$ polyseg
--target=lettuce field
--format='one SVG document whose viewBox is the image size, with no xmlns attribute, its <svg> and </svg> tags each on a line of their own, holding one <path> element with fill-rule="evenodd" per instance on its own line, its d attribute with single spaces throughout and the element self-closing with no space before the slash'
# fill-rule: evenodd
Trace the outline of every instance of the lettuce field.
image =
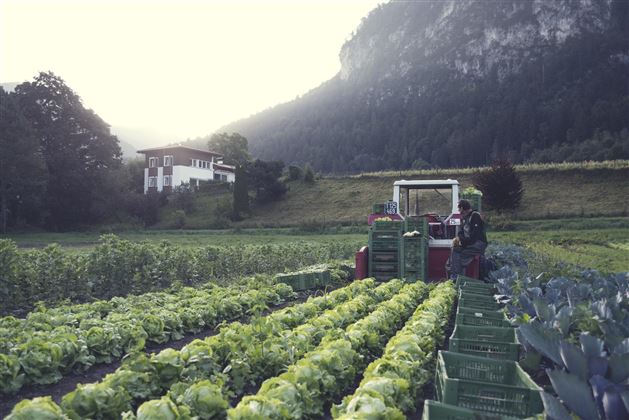
<svg viewBox="0 0 629 420">
<path fill-rule="evenodd" d="M 362 419 L 447 418 L 437 408 L 463 419 L 504 419 L 510 412 L 497 410 L 505 400 L 496 393 L 487 407 L 478 402 L 491 400 L 479 395 L 474 409 L 447 405 L 435 379 L 443 360 L 452 358 L 461 333 L 484 325 L 510 332 L 509 348 L 515 349 L 514 363 L 536 386 L 532 388 L 544 411 L 532 414 L 538 418 L 628 419 L 629 415 L 629 272 L 596 271 L 537 252 L 535 248 L 492 244 L 486 253 L 496 265 L 484 282 L 470 285 L 466 296 L 460 284 L 363 280 L 352 280 L 352 273 L 333 260 L 349 259 L 361 244 L 359 240 L 236 245 L 189 248 L 165 243 L 135 243 L 107 235 L 94 247 L 83 252 L 66 252 L 58 246 L 21 251 L 11 240 L 0 241 L 0 292 L 3 304 L 0 322 L 0 414 L 8 419 Z M 308 273 L 312 264 L 331 273 L 329 286 L 299 292 L 279 281 L 285 272 Z M 473 297 L 487 308 L 466 311 L 464 305 Z M 492 347 L 486 341 L 473 349 Z"/>
</svg>

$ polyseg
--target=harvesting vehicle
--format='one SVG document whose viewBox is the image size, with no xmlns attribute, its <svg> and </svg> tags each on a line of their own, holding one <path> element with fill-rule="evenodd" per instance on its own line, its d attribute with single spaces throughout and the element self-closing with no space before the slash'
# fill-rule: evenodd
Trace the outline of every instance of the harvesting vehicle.
<svg viewBox="0 0 629 420">
<path fill-rule="evenodd" d="M 373 213 L 368 216 L 369 232 L 369 244 L 356 252 L 356 278 L 374 277 L 381 282 L 394 278 L 402 278 L 408 281 L 420 279 L 427 281 L 437 281 L 446 278 L 445 266 L 451 251 L 452 241 L 458 233 L 461 222 L 461 217 L 457 207 L 459 199 L 459 182 L 448 178 L 447 180 L 396 180 L 393 185 L 393 198 L 387 202 L 373 205 Z M 479 279 L 479 260 L 477 256 L 467 267 L 466 276 Z M 470 199 L 473 208 L 480 210 L 480 196 L 467 195 L 463 198 Z"/>
</svg>

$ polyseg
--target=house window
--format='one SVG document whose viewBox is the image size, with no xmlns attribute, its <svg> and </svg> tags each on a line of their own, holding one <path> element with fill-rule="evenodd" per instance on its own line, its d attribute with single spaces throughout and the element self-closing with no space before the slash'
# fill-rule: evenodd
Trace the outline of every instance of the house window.
<svg viewBox="0 0 629 420">
<path fill-rule="evenodd" d="M 216 173 L 214 173 L 214 180 L 220 180 L 221 178 L 220 174 Z"/>
<path fill-rule="evenodd" d="M 227 175 L 225 175 L 221 174 L 221 181 L 227 181 Z"/>
<path fill-rule="evenodd" d="M 149 160 L 149 168 L 157 167 L 159 164 L 159 158 L 157 157 L 150 157 Z"/>
<path fill-rule="evenodd" d="M 157 177 L 149 177 L 148 182 L 149 180 L 149 188 L 156 188 L 157 186 Z"/>
<path fill-rule="evenodd" d="M 171 176 L 169 175 L 165 176 L 164 177 L 164 186 L 171 186 L 171 181 L 172 183 Z"/>
<path fill-rule="evenodd" d="M 199 160 L 197 159 L 191 159 L 191 166 L 194 167 L 198 167 L 199 163 L 198 164 Z"/>
<path fill-rule="evenodd" d="M 164 156 L 164 166 L 173 166 L 173 156 L 169 155 L 168 156 Z"/>
</svg>

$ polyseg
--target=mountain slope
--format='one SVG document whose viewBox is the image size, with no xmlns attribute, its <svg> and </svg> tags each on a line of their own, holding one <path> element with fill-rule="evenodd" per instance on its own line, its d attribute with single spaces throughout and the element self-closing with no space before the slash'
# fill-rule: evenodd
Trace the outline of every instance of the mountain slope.
<svg viewBox="0 0 629 420">
<path fill-rule="evenodd" d="M 485 1 L 458 0 L 433 2 L 394 2 L 383 5 L 372 11 L 340 52 L 342 67 L 338 75 L 298 99 L 226 126 L 220 131 L 236 131 L 248 137 L 253 154 L 264 159 L 281 159 L 288 163 L 311 162 L 317 170 L 340 173 L 391 168 L 467 166 L 486 164 L 495 157 L 507 154 L 516 162 L 527 161 L 629 158 L 629 18 L 629 3 L 622 0 L 543 0 Z"/>
</svg>

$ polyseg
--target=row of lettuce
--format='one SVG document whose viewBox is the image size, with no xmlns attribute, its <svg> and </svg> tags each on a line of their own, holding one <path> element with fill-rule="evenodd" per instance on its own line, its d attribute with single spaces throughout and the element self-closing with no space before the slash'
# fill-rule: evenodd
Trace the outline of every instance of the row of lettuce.
<svg viewBox="0 0 629 420">
<path fill-rule="evenodd" d="M 48 397 L 22 401 L 13 409 L 10 420 L 46 415 L 50 418 L 203 418 L 310 418 L 322 416 L 331 403 L 344 394 L 364 370 L 361 386 L 332 412 L 335 417 L 344 418 L 362 413 L 367 414 L 385 410 L 398 418 L 414 410 L 419 391 L 428 379 L 437 346 L 443 341 L 444 328 L 453 306 L 456 291 L 450 282 L 430 287 L 420 282 L 409 284 L 396 280 L 377 286 L 372 279 L 354 282 L 346 287 L 269 315 L 254 317 L 249 324 L 231 323 L 222 328 L 218 335 L 194 341 L 179 351 L 168 349 L 150 356 L 138 353 L 128 357 L 117 371 L 98 383 L 78 386 L 76 390 L 63 397 L 59 406 Z"/>
<path fill-rule="evenodd" d="M 499 299 L 506 303 L 507 313 L 513 324 L 518 326 L 517 333 L 524 350 L 520 363 L 540 383 L 551 383 L 553 393 L 542 393 L 546 417 L 553 419 L 562 419 L 576 416 L 589 419 L 629 419 L 629 272 L 611 274 L 560 264 L 548 267 L 548 272 L 532 272 L 527 265 L 527 260 L 537 266 L 541 266 L 535 259 L 545 261 L 543 257 L 527 254 L 515 247 L 503 247 L 499 253 L 506 264 L 490 274 L 490 279 L 496 284 Z"/>
<path fill-rule="evenodd" d="M 51 384 L 59 381 L 63 375 L 73 372 L 83 372 L 96 363 L 110 363 L 130 352 L 143 350 L 148 343 L 163 343 L 181 338 L 186 334 L 196 333 L 224 322 L 236 319 L 252 311 L 280 304 L 294 296 L 291 287 L 281 284 L 258 284 L 255 288 L 225 287 L 208 285 L 199 289 L 185 288 L 172 293 L 158 292 L 85 304 L 61 306 L 53 309 L 40 308 L 23 319 L 18 319 L 11 316 L 0 318 L 0 393 L 15 393 L 25 384 Z"/>
<path fill-rule="evenodd" d="M 98 301 L 86 304 L 64 305 L 53 308 L 39 307 L 22 319 L 9 316 L 0 318 L 0 395 L 18 392 L 24 385 L 33 384 L 45 385 L 57 382 L 66 374 L 84 372 L 95 364 L 112 362 L 133 351 L 140 351 L 149 346 L 181 339 L 186 335 L 214 329 L 217 325 L 266 310 L 270 306 L 279 305 L 295 297 L 294 289 L 281 282 L 282 274 L 273 277 L 261 275 L 238 282 L 235 286 L 223 287 L 209 283 L 197 288 L 184 287 L 166 291 L 112 298 L 108 301 Z M 343 263 L 331 262 L 314 266 L 318 271 L 327 274 L 327 285 L 339 286 L 345 284 L 351 275 L 351 269 Z"/>
<path fill-rule="evenodd" d="M 37 301 L 52 306 L 66 301 L 78 303 L 161 290 L 177 285 L 196 286 L 212 281 L 219 283 L 257 274 L 270 274 L 298 269 L 324 261 L 349 258 L 361 244 L 357 241 L 301 242 L 253 245 L 181 247 L 164 242 L 158 243 L 125 241 L 113 235 L 104 235 L 95 247 L 85 252 L 65 252 L 56 244 L 40 250 L 19 250 L 12 240 L 0 239 L 0 303 L 0 316 L 5 315 L 23 316 L 35 307 Z"/>
</svg>

